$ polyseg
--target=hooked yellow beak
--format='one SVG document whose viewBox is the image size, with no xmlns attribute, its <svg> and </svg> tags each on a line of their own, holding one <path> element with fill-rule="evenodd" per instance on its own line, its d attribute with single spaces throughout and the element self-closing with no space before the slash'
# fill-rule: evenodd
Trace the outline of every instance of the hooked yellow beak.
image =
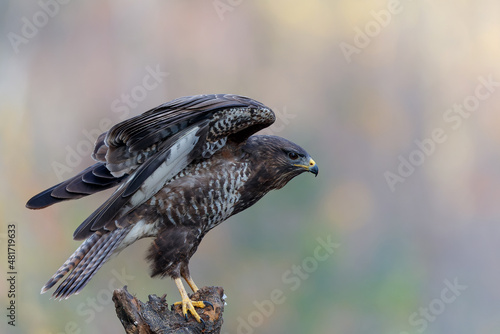
<svg viewBox="0 0 500 334">
<path fill-rule="evenodd" d="M 305 168 L 308 171 L 314 174 L 317 176 L 319 172 L 319 169 L 317 165 L 313 159 L 311 158 L 308 165 L 300 165 L 298 164 L 294 166 Z"/>
</svg>

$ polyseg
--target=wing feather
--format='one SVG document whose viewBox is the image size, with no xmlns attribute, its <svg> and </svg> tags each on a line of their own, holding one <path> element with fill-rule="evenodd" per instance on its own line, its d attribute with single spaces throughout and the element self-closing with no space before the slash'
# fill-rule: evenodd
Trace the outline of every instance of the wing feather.
<svg viewBox="0 0 500 334">
<path fill-rule="evenodd" d="M 113 177 L 103 163 L 96 163 L 75 176 L 52 187 L 34 196 L 27 202 L 26 206 L 31 209 L 40 209 L 62 201 L 81 198 L 90 194 L 113 187 L 120 183 L 125 177 Z"/>
<path fill-rule="evenodd" d="M 166 148 L 156 154 L 137 169 L 129 178 L 126 183 L 122 184 L 108 200 L 85 220 L 77 229 L 74 233 L 73 237 L 77 240 L 85 239 L 94 233 L 94 232 L 103 228 L 110 230 L 115 228 L 114 219 L 118 219 L 138 206 L 143 203 L 161 189 L 167 180 L 172 178 L 189 164 L 194 159 L 188 156 L 199 141 L 200 135 L 204 133 L 201 129 L 206 128 L 208 122 L 204 121 L 196 127 L 187 129 L 172 138 Z"/>
<path fill-rule="evenodd" d="M 33 197 L 26 205 L 30 208 L 41 208 L 64 200 L 82 197 L 120 184 L 119 188 L 77 228 L 74 234 L 74 239 L 84 239 L 90 237 L 94 232 L 102 229 L 113 230 L 117 228 L 115 222 L 147 200 L 163 187 L 165 183 L 179 173 L 195 159 L 208 158 L 222 148 L 228 140 L 242 144 L 249 136 L 273 123 L 275 119 L 274 113 L 268 107 L 252 99 L 236 95 L 216 94 L 218 95 L 201 95 L 181 98 L 165 103 L 142 114 L 119 123 L 98 137 L 92 157 L 99 162 L 74 177 L 55 186 Z"/>
</svg>

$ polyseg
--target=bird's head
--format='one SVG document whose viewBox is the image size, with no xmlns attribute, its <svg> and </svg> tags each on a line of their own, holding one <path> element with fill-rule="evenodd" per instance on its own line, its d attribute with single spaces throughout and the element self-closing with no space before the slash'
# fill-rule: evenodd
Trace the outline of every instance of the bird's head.
<svg viewBox="0 0 500 334">
<path fill-rule="evenodd" d="M 296 176 L 305 172 L 310 172 L 317 176 L 319 171 L 317 164 L 305 150 L 293 142 L 277 136 L 272 136 L 256 135 L 249 138 L 247 143 L 247 147 L 254 157 L 256 163 L 260 166 L 262 182 L 270 182 L 273 189 L 280 189 Z M 266 174 L 268 179 L 266 180 Z"/>
</svg>

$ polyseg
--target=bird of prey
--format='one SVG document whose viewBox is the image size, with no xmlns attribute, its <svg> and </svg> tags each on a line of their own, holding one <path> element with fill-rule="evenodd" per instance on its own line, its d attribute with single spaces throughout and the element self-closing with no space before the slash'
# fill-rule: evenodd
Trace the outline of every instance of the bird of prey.
<svg viewBox="0 0 500 334">
<path fill-rule="evenodd" d="M 147 259 L 151 265 L 151 276 L 170 276 L 175 282 L 182 298 L 180 304 L 186 320 L 188 310 L 198 322 L 202 321 L 194 307 L 204 308 L 207 303 L 191 301 L 182 283 L 181 276 L 195 293 L 198 289 L 189 272 L 189 261 L 206 233 L 230 217 L 251 206 L 271 190 L 282 188 L 294 177 L 306 171 L 318 175 L 318 167 L 308 153 L 296 144 L 278 136 L 253 135 L 258 131 L 272 124 L 276 120 L 273 111 L 261 103 L 249 98 L 236 95 L 216 94 L 178 98 L 117 124 L 97 138 L 92 156 L 96 163 L 71 178 L 48 189 L 31 198 L 26 205 L 29 209 L 39 209 L 67 200 L 80 198 L 118 185 L 114 193 L 76 229 L 72 238 L 84 241 L 42 288 L 42 294 L 66 277 L 54 292 L 52 297 L 61 299 L 79 293 L 99 269 L 108 259 L 139 239 L 147 237 L 155 237 L 148 251 Z"/>
</svg>

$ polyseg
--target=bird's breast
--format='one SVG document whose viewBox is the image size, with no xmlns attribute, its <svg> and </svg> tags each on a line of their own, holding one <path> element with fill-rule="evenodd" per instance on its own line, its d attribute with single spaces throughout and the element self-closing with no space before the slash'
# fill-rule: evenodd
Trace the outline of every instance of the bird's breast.
<svg viewBox="0 0 500 334">
<path fill-rule="evenodd" d="M 231 216 L 237 203 L 241 197 L 241 191 L 249 178 L 249 163 L 229 161 L 213 161 L 209 160 L 193 164 L 189 166 L 170 181 L 156 194 L 150 199 L 148 204 L 154 206 L 163 218 L 165 225 L 192 225 L 196 226 L 200 234 L 204 234 Z"/>
</svg>

